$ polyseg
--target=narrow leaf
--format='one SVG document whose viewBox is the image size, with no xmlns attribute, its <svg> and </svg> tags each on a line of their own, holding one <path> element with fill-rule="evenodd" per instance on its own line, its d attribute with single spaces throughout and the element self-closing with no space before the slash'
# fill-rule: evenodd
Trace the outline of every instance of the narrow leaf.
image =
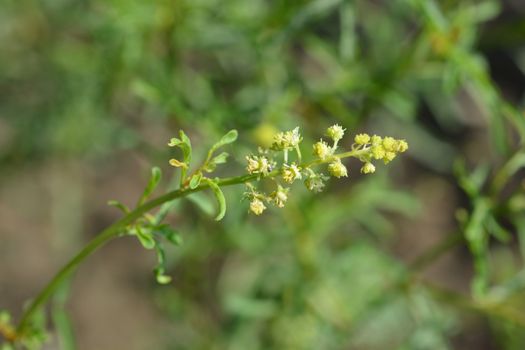
<svg viewBox="0 0 525 350">
<path fill-rule="evenodd" d="M 157 282 L 160 284 L 167 284 L 171 281 L 171 277 L 166 275 L 165 274 L 165 253 L 162 244 L 161 245 L 160 242 L 156 245 L 157 261 L 158 261 L 157 265 L 154 270 Z"/>
<path fill-rule="evenodd" d="M 233 129 L 234 130 L 231 130 L 222 137 L 212 148 L 215 150 L 225 145 L 230 144 L 236 141 L 238 136 L 238 134 L 237 130 Z"/>
<path fill-rule="evenodd" d="M 190 164 L 192 157 L 192 148 L 190 139 L 189 139 L 182 129 L 179 133 L 182 142 L 181 142 L 180 146 L 183 152 L 184 162 L 188 165 Z"/>
<path fill-rule="evenodd" d="M 212 161 L 215 164 L 222 164 L 226 163 L 227 159 L 229 155 L 227 152 L 223 152 L 213 158 Z"/>
<path fill-rule="evenodd" d="M 157 167 L 153 167 L 151 170 L 151 173 L 149 181 L 139 201 L 138 200 L 138 205 L 141 205 L 157 187 L 161 179 L 161 169 Z"/>
<path fill-rule="evenodd" d="M 226 212 L 226 203 L 224 195 L 222 191 L 218 185 L 212 180 L 207 181 L 214 194 L 218 204 L 219 212 L 216 217 L 215 219 L 216 221 L 220 221 L 224 216 Z"/>
<path fill-rule="evenodd" d="M 106 203 L 110 206 L 111 206 L 115 207 L 119 209 L 125 213 L 126 214 L 128 214 L 130 211 L 128 207 L 122 203 L 116 200 L 111 200 Z"/>
<path fill-rule="evenodd" d="M 160 284 L 169 284 L 172 280 L 172 278 L 170 276 L 162 274 L 156 274 L 156 281 Z"/>
<path fill-rule="evenodd" d="M 149 232 L 144 232 L 138 225 L 136 228 L 136 235 L 138 239 L 142 245 L 145 249 L 151 249 L 155 247 L 155 241 Z"/>
<path fill-rule="evenodd" d="M 199 173 L 192 176 L 190 181 L 189 186 L 192 189 L 194 189 L 199 186 L 200 183 L 203 178 L 202 173 L 199 172 Z"/>
<path fill-rule="evenodd" d="M 238 134 L 237 130 L 233 129 L 234 130 L 231 130 L 227 133 L 216 143 L 209 150 L 205 164 L 213 163 L 212 160 L 213 153 L 219 148 L 228 144 L 230 144 L 236 141 L 238 136 Z M 215 164 L 211 166 L 211 169 L 215 169 L 214 168 L 217 164 L 221 164 L 220 161 L 223 160 L 223 164 L 226 160 L 226 156 L 223 155 L 225 154 L 222 154 L 218 156 L 219 158 L 219 162 L 215 162 Z"/>
<path fill-rule="evenodd" d="M 179 232 L 174 229 L 169 225 L 168 224 L 164 224 L 157 227 L 155 232 L 160 235 L 173 244 L 179 246 L 182 244 L 182 238 Z"/>
</svg>

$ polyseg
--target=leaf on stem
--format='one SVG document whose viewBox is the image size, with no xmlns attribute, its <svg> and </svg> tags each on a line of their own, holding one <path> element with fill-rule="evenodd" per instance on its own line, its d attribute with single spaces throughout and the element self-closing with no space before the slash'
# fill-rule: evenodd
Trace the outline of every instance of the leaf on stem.
<svg viewBox="0 0 525 350">
<path fill-rule="evenodd" d="M 149 181 L 144 191 L 137 204 L 137 206 L 140 206 L 151 194 L 156 188 L 160 182 L 162 173 L 161 174 L 161 169 L 157 167 L 153 167 L 151 170 L 151 173 Z"/>
<path fill-rule="evenodd" d="M 168 146 L 173 147 L 178 147 L 182 150 L 183 154 L 183 162 L 189 165 L 191 161 L 192 155 L 192 148 L 190 139 L 187 136 L 184 132 L 181 129 L 179 133 L 180 139 L 176 138 L 172 138 L 168 144 Z"/>
<path fill-rule="evenodd" d="M 212 159 L 213 153 L 219 148 L 232 143 L 236 141 L 238 136 L 237 130 L 233 129 L 227 133 L 216 143 L 211 147 L 209 151 L 205 162 L 203 168 L 205 171 L 210 172 L 214 171 L 217 165 L 225 163 L 228 157 L 228 153 L 224 152 L 220 154 Z"/>
<path fill-rule="evenodd" d="M 156 249 L 158 263 L 154 270 L 155 275 L 157 283 L 162 284 L 166 284 L 170 283 L 172 279 L 169 275 L 165 275 L 165 253 L 162 244 L 158 243 L 157 242 Z"/>
<path fill-rule="evenodd" d="M 111 206 L 115 207 L 119 209 L 125 213 L 126 214 L 128 214 L 130 211 L 128 207 L 122 203 L 116 200 L 111 200 L 106 203 L 110 206 Z"/>
<path fill-rule="evenodd" d="M 134 230 L 136 234 L 137 237 L 142 245 L 145 249 L 152 249 L 155 247 L 156 243 L 148 229 L 147 231 L 145 231 L 138 225 L 137 225 Z"/>
<path fill-rule="evenodd" d="M 201 181 L 203 178 L 202 172 L 201 174 L 200 172 L 191 177 L 189 184 L 190 189 L 194 189 L 198 187 L 201 182 Z"/>
<path fill-rule="evenodd" d="M 182 238 L 179 232 L 171 227 L 170 225 L 166 224 L 162 224 L 156 228 L 155 233 L 156 233 L 163 237 L 171 243 L 175 245 L 180 246 L 182 243 Z"/>
<path fill-rule="evenodd" d="M 225 216 L 226 210 L 226 203 L 224 195 L 222 191 L 218 185 L 213 180 L 207 179 L 207 182 L 212 190 L 216 199 L 218 204 L 219 212 L 214 220 L 219 221 Z"/>
</svg>

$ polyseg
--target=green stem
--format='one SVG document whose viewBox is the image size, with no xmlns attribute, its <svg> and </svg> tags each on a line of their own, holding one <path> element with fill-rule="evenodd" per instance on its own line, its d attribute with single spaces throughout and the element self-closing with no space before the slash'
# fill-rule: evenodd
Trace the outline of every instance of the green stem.
<svg viewBox="0 0 525 350">
<path fill-rule="evenodd" d="M 17 330 L 17 336 L 20 337 L 27 328 L 32 317 L 39 308 L 43 306 L 63 281 L 75 270 L 78 265 L 99 248 L 123 232 L 126 226 L 133 223 L 137 219 L 149 211 L 163 204 L 188 195 L 192 193 L 201 191 L 209 188 L 209 184 L 204 183 L 194 189 L 184 188 L 172 191 L 149 201 L 141 205 L 113 224 L 105 229 L 96 236 L 58 272 L 36 297 L 22 315 Z M 262 178 L 275 177 L 280 173 L 281 169 L 277 169 L 264 176 L 257 174 L 250 174 L 234 177 L 220 179 L 216 182 L 218 186 L 228 186 L 251 182 Z M 343 153 L 333 156 L 338 158 L 354 157 L 359 155 L 364 150 Z M 332 161 L 328 159 L 310 162 L 302 165 L 303 168 Z"/>
</svg>

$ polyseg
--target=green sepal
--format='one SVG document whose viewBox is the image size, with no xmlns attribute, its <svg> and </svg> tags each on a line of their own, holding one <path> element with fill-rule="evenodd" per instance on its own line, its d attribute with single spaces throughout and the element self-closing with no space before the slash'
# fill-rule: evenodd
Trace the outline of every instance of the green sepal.
<svg viewBox="0 0 525 350">
<path fill-rule="evenodd" d="M 218 205 L 219 212 L 215 218 L 216 221 L 220 221 L 225 215 L 226 211 L 226 203 L 224 195 L 217 183 L 212 180 L 207 179 L 208 184 L 212 190 L 217 201 Z"/>
</svg>

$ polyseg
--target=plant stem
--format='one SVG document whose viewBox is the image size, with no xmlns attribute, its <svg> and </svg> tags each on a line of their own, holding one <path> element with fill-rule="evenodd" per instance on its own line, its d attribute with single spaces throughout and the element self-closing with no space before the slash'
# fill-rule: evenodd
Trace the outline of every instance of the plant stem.
<svg viewBox="0 0 525 350">
<path fill-rule="evenodd" d="M 64 266 L 59 271 L 36 297 L 22 315 L 16 333 L 18 338 L 22 335 L 28 326 L 32 317 L 39 308 L 43 306 L 61 283 L 76 269 L 78 265 L 99 248 L 123 232 L 126 226 L 132 223 L 150 210 L 163 204 L 188 195 L 192 193 L 201 191 L 209 188 L 209 184 L 205 182 L 194 189 L 187 187 L 169 192 L 145 203 L 135 209 L 105 229 L 96 236 L 76 255 Z M 264 176 L 260 174 L 248 174 L 240 176 L 220 179 L 216 181 L 218 186 L 228 186 L 246 183 L 263 178 L 274 177 L 280 173 L 281 169 L 276 169 Z M 362 150 L 348 152 L 333 156 L 343 158 L 358 156 Z M 331 160 L 307 162 L 303 167 L 325 163 Z"/>
</svg>

